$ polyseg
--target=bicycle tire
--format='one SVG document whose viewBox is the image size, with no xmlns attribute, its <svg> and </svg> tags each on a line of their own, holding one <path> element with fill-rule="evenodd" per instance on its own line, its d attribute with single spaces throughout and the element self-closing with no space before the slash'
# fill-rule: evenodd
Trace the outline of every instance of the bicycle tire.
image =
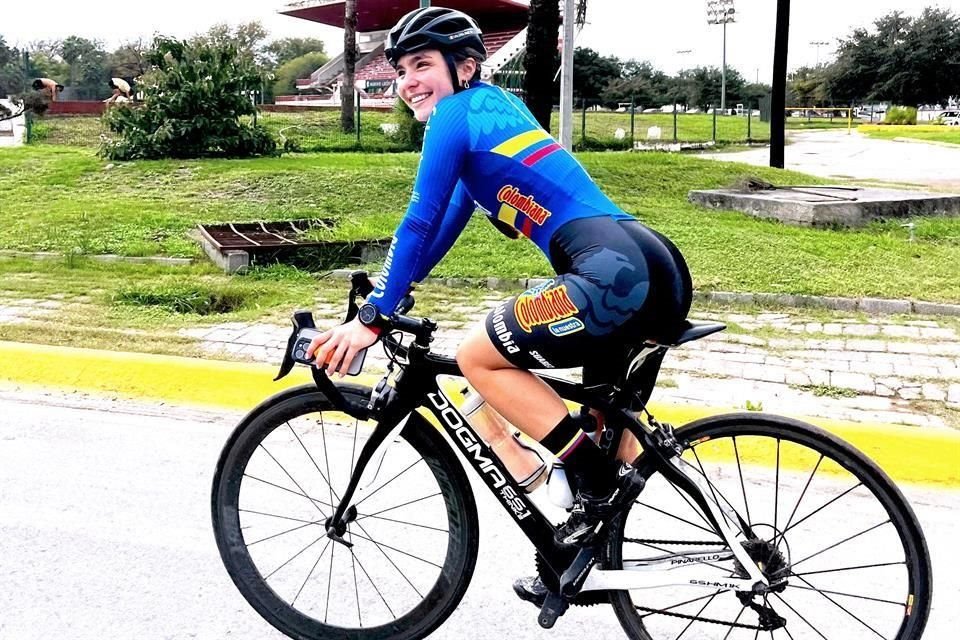
<svg viewBox="0 0 960 640">
<path fill-rule="evenodd" d="M 932 575 L 928 549 L 915 513 L 898 488 L 876 464 L 854 447 L 816 426 L 780 416 L 746 413 L 705 418 L 675 430 L 684 456 L 708 480 L 715 500 L 735 510 L 766 543 L 758 543 L 755 552 L 769 560 L 765 565 L 771 572 L 778 563 L 788 581 L 782 593 L 770 593 L 768 601 L 786 621 L 786 628 L 757 632 L 759 617 L 730 592 L 708 592 L 683 586 L 670 589 L 636 591 L 637 603 L 628 591 L 610 592 L 610 601 L 627 636 L 640 640 L 661 640 L 675 637 L 732 640 L 761 637 L 773 640 L 887 638 L 891 640 L 919 640 L 930 612 Z M 692 548 L 721 540 L 694 506 L 655 472 L 636 502 L 611 529 L 605 552 L 605 567 L 622 569 L 624 558 L 641 559 L 645 548 L 650 555 L 682 552 L 687 534 Z M 703 575 L 704 567 L 717 570 L 717 577 L 738 574 L 733 560 L 713 563 L 693 562 Z M 879 551 L 882 563 L 864 556 Z M 706 618 L 713 622 L 698 622 L 690 617 Z M 836 562 L 840 565 L 831 569 L 825 562 Z"/>
<path fill-rule="evenodd" d="M 323 521 L 345 488 L 363 425 L 335 411 L 327 398 L 311 384 L 277 394 L 253 410 L 230 436 L 221 453 L 213 482 L 211 507 L 216 542 L 225 566 L 236 587 L 260 616 L 288 637 L 302 639 L 415 640 L 429 635 L 454 611 L 469 585 L 477 558 L 479 531 L 475 500 L 463 468 L 443 436 L 415 411 L 375 471 L 369 465 L 363 476 L 375 475 L 376 488 L 354 498 L 359 513 L 343 536 L 355 544 L 351 549 L 328 539 Z M 370 397 L 370 388 L 343 384 L 337 386 L 345 396 L 360 401 Z M 264 501 L 274 510 L 289 496 L 290 513 L 259 510 L 250 506 Z M 383 509 L 385 497 L 398 493 L 406 503 Z M 353 443 L 348 472 L 344 443 L 352 433 Z M 276 563 L 314 537 L 315 541 L 296 553 L 278 568 Z M 306 467 L 307 472 L 290 473 L 291 460 Z M 395 538 L 381 532 L 385 522 L 394 529 Z M 410 545 L 423 542 L 428 548 L 411 552 Z M 424 566 L 425 577 L 405 572 Z M 397 594 L 382 594 L 388 587 L 397 587 Z M 282 543 L 288 547 L 283 553 L 273 550 Z M 261 537 L 272 529 L 283 529 L 278 533 Z M 273 462 L 284 471 L 272 472 Z M 318 441 L 327 455 L 319 454 Z"/>
</svg>

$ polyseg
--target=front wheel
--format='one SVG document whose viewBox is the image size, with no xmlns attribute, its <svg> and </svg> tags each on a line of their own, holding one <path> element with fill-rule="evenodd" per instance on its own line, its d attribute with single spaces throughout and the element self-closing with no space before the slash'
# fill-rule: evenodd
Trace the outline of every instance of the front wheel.
<svg viewBox="0 0 960 640">
<path fill-rule="evenodd" d="M 676 639 L 727 640 L 766 638 L 773 640 L 920 640 L 931 603 L 931 567 L 925 540 L 912 509 L 895 485 L 874 463 L 856 449 L 817 427 L 788 418 L 750 413 L 707 418 L 676 430 L 688 472 L 703 476 L 711 489 L 707 499 L 734 511 L 751 529 L 754 539 L 741 534 L 739 541 L 771 582 L 780 585 L 751 601 L 785 618 L 785 625 L 771 630 L 761 619 L 747 594 L 688 586 L 689 576 L 709 576 L 707 581 L 746 575 L 725 550 L 727 546 L 692 500 L 659 475 L 653 475 L 636 503 L 611 531 L 607 561 L 608 568 L 630 567 L 632 561 L 669 558 L 677 587 L 614 592 L 610 599 L 628 636 L 642 640 Z M 702 553 L 695 559 L 684 555 L 694 550 Z"/>
<path fill-rule="evenodd" d="M 476 505 L 462 466 L 439 432 L 414 412 L 379 464 L 368 464 L 353 501 L 356 512 L 341 535 L 352 547 L 327 536 L 327 524 L 353 472 L 355 461 L 374 425 L 339 413 L 315 386 L 304 386 L 275 396 L 253 411 L 236 429 L 222 451 L 213 483 L 212 512 L 215 537 L 224 564 L 240 592 L 263 618 L 292 639 L 416 639 L 426 637 L 452 613 L 465 593 L 475 566 L 479 538 Z M 342 394 L 359 401 L 369 398 L 369 388 L 340 384 Z"/>
</svg>

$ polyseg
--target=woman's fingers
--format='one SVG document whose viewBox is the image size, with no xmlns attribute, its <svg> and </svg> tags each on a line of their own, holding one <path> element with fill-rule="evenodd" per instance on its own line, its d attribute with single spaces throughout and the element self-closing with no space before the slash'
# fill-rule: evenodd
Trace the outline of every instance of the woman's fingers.
<svg viewBox="0 0 960 640">
<path fill-rule="evenodd" d="M 323 333 L 313 338 L 306 352 L 308 358 L 312 357 L 317 349 L 329 341 L 333 334 L 333 330 L 323 332 Z"/>
<path fill-rule="evenodd" d="M 329 375 L 335 372 L 339 369 L 344 356 L 349 348 L 349 341 L 345 339 L 339 342 L 333 355 L 326 364 L 327 375 Z"/>
</svg>

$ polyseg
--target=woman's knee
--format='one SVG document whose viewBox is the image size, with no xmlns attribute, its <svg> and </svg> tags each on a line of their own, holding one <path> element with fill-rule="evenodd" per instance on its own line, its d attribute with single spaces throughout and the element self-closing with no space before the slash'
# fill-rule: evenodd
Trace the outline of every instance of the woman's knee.
<svg viewBox="0 0 960 640">
<path fill-rule="evenodd" d="M 458 348 L 456 355 L 457 362 L 464 374 L 469 377 L 473 372 L 485 370 L 493 370 L 512 366 L 496 349 L 487 334 L 485 327 L 481 325 L 471 331 Z"/>
</svg>

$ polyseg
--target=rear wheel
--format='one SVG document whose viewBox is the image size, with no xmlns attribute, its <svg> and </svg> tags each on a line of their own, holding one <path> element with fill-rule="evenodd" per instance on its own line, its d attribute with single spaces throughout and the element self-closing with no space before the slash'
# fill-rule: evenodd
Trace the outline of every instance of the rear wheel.
<svg viewBox="0 0 960 640">
<path fill-rule="evenodd" d="M 323 394 L 310 385 L 275 397 L 260 406 L 237 428 L 222 452 L 213 484 L 212 513 L 216 540 L 226 569 L 242 594 L 264 619 L 290 637 L 309 639 L 349 638 L 362 640 L 423 638 L 437 628 L 452 612 L 462 598 L 472 576 L 477 555 L 478 526 L 475 502 L 463 469 L 440 433 L 414 412 L 379 464 L 368 465 L 353 501 L 356 515 L 341 534 L 353 547 L 335 541 L 327 536 L 326 525 L 347 485 L 359 452 L 375 425 L 336 412 Z M 343 385 L 341 391 L 359 401 L 370 397 L 368 388 Z"/>
<path fill-rule="evenodd" d="M 678 587 L 614 592 L 611 601 L 628 636 L 644 640 L 691 638 L 706 640 L 768 638 L 772 640 L 920 640 L 930 609 L 931 571 L 925 540 L 910 505 L 890 479 L 862 453 L 817 427 L 790 419 L 756 414 L 740 414 L 704 419 L 677 430 L 687 468 L 707 479 L 711 490 L 708 498 L 735 511 L 750 527 L 756 538 L 739 540 L 770 581 L 784 580 L 781 586 L 751 601 L 771 608 L 786 620 L 786 626 L 760 631 L 761 620 L 746 594 L 687 586 L 685 576 L 696 574 L 714 579 L 746 575 L 734 560 L 684 560 L 693 549 L 723 552 L 726 545 L 691 499 L 655 473 L 635 504 L 610 532 L 607 563 L 610 568 L 621 568 L 632 561 L 673 556 Z"/>
</svg>

